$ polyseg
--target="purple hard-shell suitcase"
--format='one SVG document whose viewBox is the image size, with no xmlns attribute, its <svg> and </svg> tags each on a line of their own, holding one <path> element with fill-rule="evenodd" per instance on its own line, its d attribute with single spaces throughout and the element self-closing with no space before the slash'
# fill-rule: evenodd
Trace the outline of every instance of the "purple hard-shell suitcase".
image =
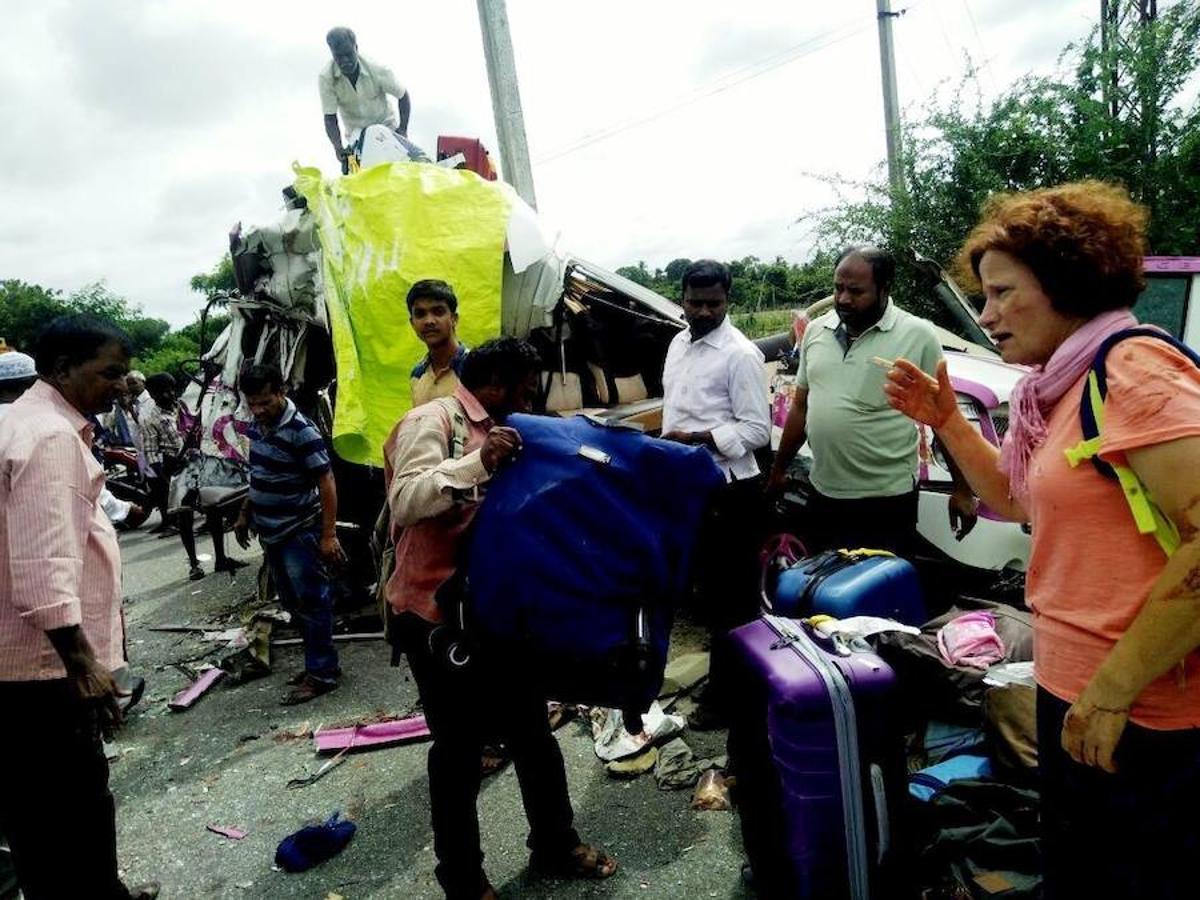
<svg viewBox="0 0 1200 900">
<path fill-rule="evenodd" d="M 865 651 L 839 656 L 832 643 L 797 621 L 767 615 L 730 633 L 740 697 L 728 740 L 745 845 L 757 888 L 762 896 L 862 900 L 897 895 L 901 878 L 894 865 L 894 817 L 888 803 L 899 806 L 904 788 L 904 744 L 894 712 L 894 672 L 876 655 Z"/>
</svg>

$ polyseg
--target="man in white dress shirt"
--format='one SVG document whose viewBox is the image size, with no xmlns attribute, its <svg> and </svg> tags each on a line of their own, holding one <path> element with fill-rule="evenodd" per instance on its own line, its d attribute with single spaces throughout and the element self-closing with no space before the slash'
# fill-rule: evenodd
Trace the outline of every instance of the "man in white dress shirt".
<svg viewBox="0 0 1200 900">
<path fill-rule="evenodd" d="M 763 353 L 726 318 L 731 275 L 726 265 L 708 259 L 691 263 L 682 276 L 683 308 L 689 327 L 672 341 L 665 360 L 662 438 L 707 447 L 729 482 L 717 500 L 697 556 L 701 602 L 714 640 L 709 682 L 692 727 L 714 727 L 723 723 L 727 713 L 724 636 L 733 628 L 752 620 L 758 609 L 756 589 L 758 538 L 762 529 L 762 476 L 754 453 L 770 443 L 770 425 Z"/>
</svg>

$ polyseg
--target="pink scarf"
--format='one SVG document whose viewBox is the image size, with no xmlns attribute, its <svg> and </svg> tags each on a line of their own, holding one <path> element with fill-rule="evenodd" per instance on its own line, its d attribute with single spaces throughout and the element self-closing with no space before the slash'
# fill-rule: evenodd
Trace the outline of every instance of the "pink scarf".
<svg viewBox="0 0 1200 900">
<path fill-rule="evenodd" d="M 1000 470 L 1009 476 L 1010 496 L 1022 503 L 1026 500 L 1028 471 L 1033 454 L 1047 438 L 1046 418 L 1070 388 L 1086 373 L 1103 341 L 1114 333 L 1136 326 L 1138 322 L 1128 309 L 1104 313 L 1090 320 L 1066 339 L 1057 349 L 1045 365 L 1036 367 L 1019 381 L 1010 398 L 1010 426 L 1003 443 L 1000 456 Z"/>
</svg>

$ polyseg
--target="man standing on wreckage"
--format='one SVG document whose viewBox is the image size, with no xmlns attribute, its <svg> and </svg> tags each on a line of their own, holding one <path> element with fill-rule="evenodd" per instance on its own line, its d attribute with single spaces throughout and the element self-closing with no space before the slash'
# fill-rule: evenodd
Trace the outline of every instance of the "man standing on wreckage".
<svg viewBox="0 0 1200 900">
<path fill-rule="evenodd" d="M 401 138 L 406 138 L 411 109 L 409 94 L 389 68 L 364 58 L 359 54 L 355 34 L 350 28 L 339 27 L 329 30 L 326 38 L 333 60 L 322 69 L 319 78 L 319 89 L 324 117 L 324 128 L 342 168 L 343 175 L 348 172 L 349 156 L 339 133 L 338 116 L 340 112 L 346 142 L 361 154 L 364 133 L 370 125 L 383 125 L 392 130 Z M 389 95 L 397 98 L 397 116 L 393 114 L 388 99 Z"/>
<path fill-rule="evenodd" d="M 480 756 L 485 740 L 498 729 L 512 755 L 530 828 L 531 867 L 555 877 L 604 879 L 615 873 L 618 863 L 601 849 L 583 843 L 575 830 L 562 755 L 547 722 L 545 697 L 476 651 L 466 665 L 458 665 L 445 640 L 448 632 L 435 593 L 454 573 L 461 540 L 479 505 L 480 491 L 495 470 L 519 450 L 519 433 L 503 424 L 509 414 L 531 410 L 541 363 L 532 345 L 511 337 L 485 342 L 467 356 L 454 395 L 434 400 L 410 411 L 394 429 L 385 446 L 388 499 L 394 522 L 403 528 L 396 546 L 396 567 L 387 585 L 387 600 L 396 614 L 399 638 L 418 688 L 433 741 L 429 751 L 428 769 L 437 879 L 450 900 L 486 900 L 497 897 L 483 870 L 477 804 L 481 777 Z"/>
</svg>

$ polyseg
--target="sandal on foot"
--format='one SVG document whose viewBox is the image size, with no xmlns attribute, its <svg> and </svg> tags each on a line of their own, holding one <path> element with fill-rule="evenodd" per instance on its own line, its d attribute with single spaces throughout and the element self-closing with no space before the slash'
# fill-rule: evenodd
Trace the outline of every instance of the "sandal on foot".
<svg viewBox="0 0 1200 900">
<path fill-rule="evenodd" d="M 303 684 L 308 677 L 307 670 L 300 670 L 288 678 L 285 682 L 286 686 L 297 687 Z M 334 670 L 334 678 L 342 676 L 342 671 L 339 667 Z"/>
<path fill-rule="evenodd" d="M 503 744 L 487 745 L 483 748 L 481 756 L 481 776 L 486 777 L 496 773 L 506 766 L 510 760 L 507 750 Z"/>
<path fill-rule="evenodd" d="M 543 875 L 563 879 L 581 879 L 604 880 L 616 873 L 618 866 L 617 860 L 600 848 L 582 843 L 567 854 L 547 859 L 533 856 L 530 861 L 530 868 Z"/>
<path fill-rule="evenodd" d="M 302 682 L 292 691 L 283 698 L 281 705 L 288 706 L 306 703 L 334 690 L 338 687 L 338 681 L 326 681 L 314 678 L 306 674 Z"/>
</svg>

